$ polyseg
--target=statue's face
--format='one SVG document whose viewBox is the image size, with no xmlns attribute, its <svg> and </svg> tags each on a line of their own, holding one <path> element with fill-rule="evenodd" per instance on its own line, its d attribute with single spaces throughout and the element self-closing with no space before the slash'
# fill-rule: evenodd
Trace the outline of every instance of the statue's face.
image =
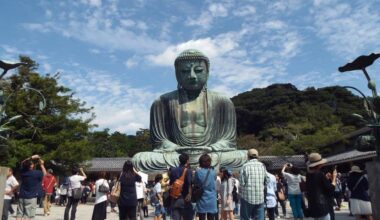
<svg viewBox="0 0 380 220">
<path fill-rule="evenodd" d="M 208 79 L 208 73 L 207 69 L 206 62 L 201 60 L 191 60 L 187 61 L 181 61 L 178 65 L 176 71 L 176 75 L 178 83 L 186 90 L 195 91 L 200 90 L 203 88 L 206 83 Z"/>
</svg>

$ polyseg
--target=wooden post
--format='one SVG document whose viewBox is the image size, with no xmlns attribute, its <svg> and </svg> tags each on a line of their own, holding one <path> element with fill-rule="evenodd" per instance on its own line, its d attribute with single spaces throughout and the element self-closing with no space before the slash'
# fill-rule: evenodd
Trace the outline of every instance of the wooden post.
<svg viewBox="0 0 380 220">
<path fill-rule="evenodd" d="M 5 187 L 8 171 L 9 168 L 5 167 L 0 167 L 0 216 L 2 216 L 3 207 L 4 199 Z"/>
<path fill-rule="evenodd" d="M 369 192 L 371 200 L 373 216 L 373 219 L 380 219 L 380 175 L 379 177 L 380 169 L 380 162 L 378 161 L 374 161 L 370 162 L 366 162 L 366 168 L 368 176 L 369 186 Z"/>
</svg>

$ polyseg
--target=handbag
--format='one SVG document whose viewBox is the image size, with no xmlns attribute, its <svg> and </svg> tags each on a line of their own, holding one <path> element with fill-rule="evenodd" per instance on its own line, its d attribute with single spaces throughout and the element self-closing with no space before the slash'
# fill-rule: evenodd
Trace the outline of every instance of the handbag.
<svg viewBox="0 0 380 220">
<path fill-rule="evenodd" d="M 109 191 L 109 187 L 103 183 L 106 181 L 104 179 L 103 182 L 99 187 L 98 191 L 102 193 L 108 193 Z"/>
<path fill-rule="evenodd" d="M 81 199 L 82 195 L 82 191 L 81 188 L 76 188 L 72 189 L 72 195 L 73 199 Z"/>
<path fill-rule="evenodd" d="M 285 196 L 282 188 L 279 192 L 278 190 L 278 200 L 281 201 L 285 201 Z"/>
<path fill-rule="evenodd" d="M 122 173 L 121 173 L 118 180 L 117 180 L 112 189 L 109 197 L 110 202 L 115 203 L 117 203 L 120 197 L 121 187 L 120 180 Z"/>
<path fill-rule="evenodd" d="M 204 180 L 202 184 L 202 185 L 195 184 L 193 187 L 192 192 L 192 201 L 195 202 L 199 201 L 202 196 L 202 195 L 204 191 L 205 184 L 208 178 L 210 171 L 210 169 L 208 169 L 208 171 Z"/>
<path fill-rule="evenodd" d="M 71 190 L 71 194 L 73 198 L 73 199 L 78 200 L 82 198 L 82 189 L 80 188 L 74 188 L 72 189 Z M 71 184 L 71 180 L 69 178 L 69 185 L 70 187 L 68 188 L 72 188 Z"/>
</svg>

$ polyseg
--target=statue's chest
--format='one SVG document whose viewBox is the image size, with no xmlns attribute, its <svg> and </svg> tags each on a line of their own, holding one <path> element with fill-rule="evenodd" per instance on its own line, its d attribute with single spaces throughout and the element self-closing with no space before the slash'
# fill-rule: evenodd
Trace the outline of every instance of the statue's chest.
<svg viewBox="0 0 380 220">
<path fill-rule="evenodd" d="M 180 108 L 180 126 L 183 133 L 192 135 L 201 134 L 205 131 L 207 123 L 206 122 L 206 112 L 205 105 L 202 99 L 202 98 L 195 100 L 181 104 L 179 110 Z"/>
</svg>

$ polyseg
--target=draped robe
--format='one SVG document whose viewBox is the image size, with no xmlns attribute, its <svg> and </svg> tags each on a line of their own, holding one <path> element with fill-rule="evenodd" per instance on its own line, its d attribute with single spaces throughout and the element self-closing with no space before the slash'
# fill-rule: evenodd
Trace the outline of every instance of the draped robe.
<svg viewBox="0 0 380 220">
<path fill-rule="evenodd" d="M 206 126 L 204 131 L 201 135 L 190 136 L 183 133 L 181 129 L 181 118 L 183 101 L 179 90 L 175 90 L 159 97 L 152 105 L 150 113 L 150 132 L 153 149 L 153 152 L 140 152 L 133 157 L 133 162 L 136 167 L 144 171 L 160 171 L 172 167 L 179 166 L 178 157 L 181 152 L 185 152 L 190 154 L 190 162 L 194 165 L 201 154 L 207 153 L 212 157 L 212 166 L 219 165 L 228 166 L 234 168 L 241 166 L 246 160 L 246 151 L 242 150 L 236 150 L 236 117 L 234 105 L 229 98 L 218 93 L 206 90 L 205 93 L 205 100 L 204 105 Z"/>
</svg>

